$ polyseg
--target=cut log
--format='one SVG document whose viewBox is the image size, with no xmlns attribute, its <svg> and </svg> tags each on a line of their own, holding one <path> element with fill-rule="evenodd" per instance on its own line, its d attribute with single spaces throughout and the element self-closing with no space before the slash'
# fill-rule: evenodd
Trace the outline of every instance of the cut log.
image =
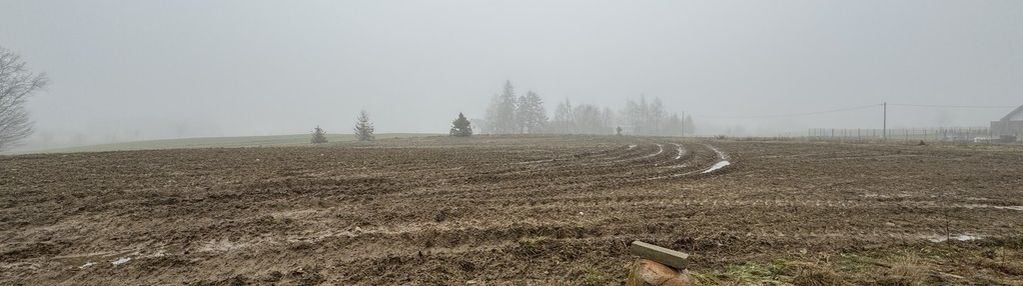
<svg viewBox="0 0 1023 286">
<path fill-rule="evenodd" d="M 630 246 L 631 253 L 645 259 L 651 260 L 664 265 L 680 270 L 686 269 L 687 264 L 688 254 L 647 243 L 638 240 L 632 242 Z"/>
</svg>

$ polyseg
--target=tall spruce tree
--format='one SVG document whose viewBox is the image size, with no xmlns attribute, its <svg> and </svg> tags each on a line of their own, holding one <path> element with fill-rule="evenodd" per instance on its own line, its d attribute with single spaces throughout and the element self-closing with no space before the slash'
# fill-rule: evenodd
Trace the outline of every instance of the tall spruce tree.
<svg viewBox="0 0 1023 286">
<path fill-rule="evenodd" d="M 328 141 L 325 135 L 325 131 L 318 126 L 317 125 L 314 129 L 311 140 L 312 145 L 313 144 L 318 144 L 327 143 Z"/>
<path fill-rule="evenodd" d="M 374 130 L 374 126 L 370 121 L 368 113 L 364 110 L 361 110 L 359 115 L 357 118 L 356 127 L 355 125 L 354 131 L 360 141 L 371 141 L 375 139 L 373 134 Z"/>
<path fill-rule="evenodd" d="M 452 123 L 452 127 L 450 131 L 450 136 L 465 137 L 471 136 L 473 132 L 472 130 L 470 121 L 460 112 L 458 116 Z"/>
<path fill-rule="evenodd" d="M 663 129 L 660 135 L 675 136 L 683 136 L 684 126 L 683 121 L 678 113 L 673 113 L 669 118 L 663 125 Z"/>
<path fill-rule="evenodd" d="M 491 105 L 488 109 L 486 118 L 489 126 L 492 133 L 499 134 L 507 134 L 516 133 L 518 129 L 515 119 L 515 116 L 517 99 L 515 95 L 514 88 L 510 81 L 506 81 L 501 94 L 495 96 L 492 100 Z"/>
<path fill-rule="evenodd" d="M 529 91 L 526 95 L 519 98 L 516 110 L 515 118 L 520 133 L 537 133 L 543 129 L 548 120 L 545 108 L 544 108 L 542 99 L 536 93 Z"/>
<path fill-rule="evenodd" d="M 686 135 L 690 135 L 695 134 L 695 125 L 691 116 L 692 115 L 686 115 L 684 121 L 684 130 Z"/>
</svg>

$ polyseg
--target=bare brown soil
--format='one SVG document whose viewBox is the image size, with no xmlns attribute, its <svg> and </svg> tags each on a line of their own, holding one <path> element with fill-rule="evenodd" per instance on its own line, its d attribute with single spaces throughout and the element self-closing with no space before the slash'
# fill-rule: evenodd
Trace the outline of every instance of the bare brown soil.
<svg viewBox="0 0 1023 286">
<path fill-rule="evenodd" d="M 1019 147 L 775 142 L 622 137 L 558 136 L 480 136 L 472 138 L 437 137 L 383 140 L 368 144 L 347 143 L 323 147 L 203 149 L 0 156 L 0 285 L 140 285 L 489 284 L 621 284 L 634 257 L 629 256 L 626 243 L 638 239 L 691 253 L 692 270 L 703 284 L 767 281 L 801 284 L 820 282 L 871 284 L 1021 284 L 1023 273 L 1023 152 Z M 732 164 L 704 174 L 724 159 Z"/>
</svg>

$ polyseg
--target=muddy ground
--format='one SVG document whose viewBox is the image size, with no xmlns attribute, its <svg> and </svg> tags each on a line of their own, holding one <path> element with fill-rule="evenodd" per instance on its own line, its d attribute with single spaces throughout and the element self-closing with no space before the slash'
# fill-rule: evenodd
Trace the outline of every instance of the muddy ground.
<svg viewBox="0 0 1023 286">
<path fill-rule="evenodd" d="M 309 147 L 202 149 L 0 156 L 0 285 L 184 285 L 574 284 L 621 284 L 631 260 L 626 243 L 639 239 L 690 253 L 694 279 L 704 284 L 820 283 L 887 284 L 1021 284 L 1023 273 L 1023 147 L 1011 146 L 871 144 L 584 136 L 479 136 L 472 138 L 431 137 Z"/>
</svg>

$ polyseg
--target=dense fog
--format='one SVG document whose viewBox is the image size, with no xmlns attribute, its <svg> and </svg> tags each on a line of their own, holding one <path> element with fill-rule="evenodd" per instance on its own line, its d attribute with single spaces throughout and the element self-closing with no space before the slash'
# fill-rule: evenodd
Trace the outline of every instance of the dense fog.
<svg viewBox="0 0 1023 286">
<path fill-rule="evenodd" d="M 378 1 L 86 1 L 0 0 L 0 45 L 20 55 L 33 71 L 47 73 L 51 83 L 27 102 L 36 130 L 20 149 L 164 138 L 309 133 L 317 124 L 329 133 L 351 133 L 357 114 L 364 108 L 373 118 L 377 132 L 447 133 L 459 111 L 472 119 L 483 119 L 508 80 L 515 86 L 516 97 L 536 93 L 551 120 L 562 102 L 594 106 L 594 112 L 626 113 L 630 101 L 658 99 L 666 116 L 679 113 L 682 126 L 690 115 L 696 136 L 801 135 L 809 128 L 881 128 L 881 102 L 888 102 L 888 127 L 986 126 L 1023 102 L 1023 1 Z"/>
</svg>

